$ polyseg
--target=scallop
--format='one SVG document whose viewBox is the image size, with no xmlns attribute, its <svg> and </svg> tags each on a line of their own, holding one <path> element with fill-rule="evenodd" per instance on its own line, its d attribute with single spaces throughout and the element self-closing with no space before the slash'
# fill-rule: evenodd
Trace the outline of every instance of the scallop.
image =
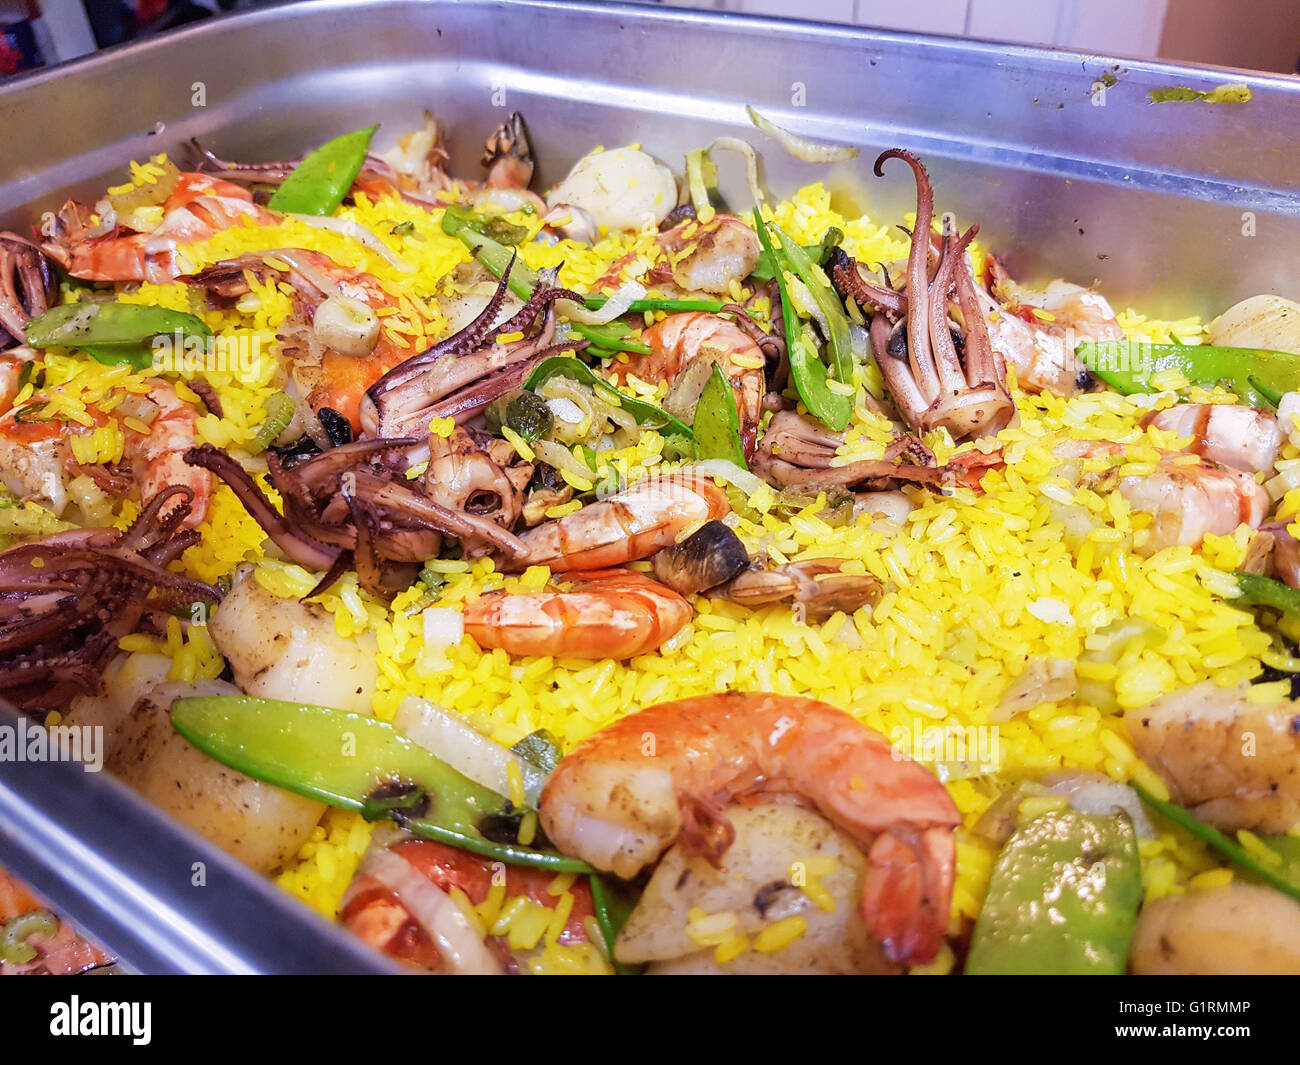
<svg viewBox="0 0 1300 1065">
<path fill-rule="evenodd" d="M 677 183 L 670 169 L 650 155 L 636 148 L 624 147 L 589 154 L 581 159 L 547 197 L 548 205 L 553 208 L 563 204 L 575 206 L 590 214 L 597 224 L 613 231 L 636 231 L 656 227 L 677 204 Z"/>
</svg>

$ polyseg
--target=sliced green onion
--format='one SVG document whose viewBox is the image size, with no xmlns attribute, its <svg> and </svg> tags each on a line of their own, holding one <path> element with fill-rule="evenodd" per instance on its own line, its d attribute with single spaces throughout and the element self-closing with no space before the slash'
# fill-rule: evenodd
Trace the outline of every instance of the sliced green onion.
<svg viewBox="0 0 1300 1065">
<path fill-rule="evenodd" d="M 263 452 L 287 429 L 293 418 L 295 405 L 292 399 L 283 392 L 275 392 L 266 400 L 266 414 L 253 439 L 248 446 L 249 453 L 255 455 Z"/>
<path fill-rule="evenodd" d="M 38 934 L 47 937 L 53 937 L 59 930 L 60 922 L 49 910 L 39 909 L 12 918 L 4 924 L 0 939 L 0 958 L 9 963 L 24 964 L 37 958 L 37 951 L 27 941 L 30 936 Z"/>
<path fill-rule="evenodd" d="M 1167 819 L 1183 827 L 1193 835 L 1228 857 L 1231 861 L 1272 887 L 1295 900 L 1300 901 L 1300 885 L 1277 874 L 1238 844 L 1214 827 L 1202 822 L 1185 809 L 1171 802 L 1159 799 L 1137 783 L 1131 782 L 1131 786 L 1141 799 Z"/>
</svg>

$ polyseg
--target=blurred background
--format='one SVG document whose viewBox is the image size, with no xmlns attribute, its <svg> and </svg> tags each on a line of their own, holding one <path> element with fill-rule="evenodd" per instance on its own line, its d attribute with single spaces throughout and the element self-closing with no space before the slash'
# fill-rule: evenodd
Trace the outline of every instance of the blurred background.
<svg viewBox="0 0 1300 1065">
<path fill-rule="evenodd" d="M 667 6 L 751 13 L 1060 47 L 1085 52 L 1137 58 L 1161 58 L 1292 74 L 1300 72 L 1300 0 L 923 0 L 900 4 L 897 0 L 648 0 Z M 159 33 L 221 12 L 287 0 L 0 0 L 0 78 L 59 62 L 144 35 Z"/>
</svg>

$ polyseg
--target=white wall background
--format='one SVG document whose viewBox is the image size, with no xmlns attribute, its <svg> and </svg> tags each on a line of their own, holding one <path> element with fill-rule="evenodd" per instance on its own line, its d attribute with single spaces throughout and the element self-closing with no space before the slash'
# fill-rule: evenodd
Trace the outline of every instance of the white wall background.
<svg viewBox="0 0 1300 1065">
<path fill-rule="evenodd" d="M 965 36 L 1142 58 L 1167 58 L 1295 74 L 1300 56 L 1300 0 L 909 0 L 678 0 L 659 0 L 675 6 L 707 8 L 873 26 L 881 28 Z"/>
</svg>

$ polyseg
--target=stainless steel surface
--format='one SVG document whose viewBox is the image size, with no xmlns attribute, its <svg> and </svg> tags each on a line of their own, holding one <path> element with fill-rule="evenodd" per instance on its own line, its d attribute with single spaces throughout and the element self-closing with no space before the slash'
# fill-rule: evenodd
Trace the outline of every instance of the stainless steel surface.
<svg viewBox="0 0 1300 1065">
<path fill-rule="evenodd" d="M 1111 299 L 1162 315 L 1211 314 L 1256 291 L 1300 292 L 1300 80 L 837 27 L 608 4 L 325 0 L 220 19 L 0 87 L 0 223 L 21 230 L 72 193 L 95 196 L 120 177 L 125 161 L 165 149 L 178 157 L 193 136 L 228 158 L 286 158 L 339 132 L 382 119 L 381 144 L 418 125 L 426 107 L 450 122 L 454 170 L 475 175 L 480 142 L 510 109 L 529 116 L 545 185 L 592 145 L 638 142 L 680 170 L 682 153 L 724 132 L 748 137 L 764 151 L 768 184 L 778 193 L 821 179 L 846 203 L 893 223 L 911 206 L 910 182 L 898 171 L 873 179 L 869 161 L 883 148 L 902 144 L 924 154 L 942 206 L 980 223 L 990 246 L 1007 254 L 1014 274 L 1100 282 Z M 184 842 L 109 781 L 50 776 L 0 765 L 0 855 L 118 949 L 137 935 L 140 966 L 302 968 L 309 952 L 342 949 L 323 929 L 309 930 L 296 906 L 192 838 Z M 747 124 L 746 102 L 800 132 L 862 147 L 861 159 L 828 170 L 796 162 Z M 192 853 L 229 872 L 229 888 L 195 897 L 144 859 L 155 838 L 172 856 Z M 1255 94 L 1249 105 L 1151 104 L 1149 90 L 1177 85 L 1205 88 L 1244 80 Z M 160 937 L 134 924 L 156 899 L 164 930 L 187 929 L 173 961 Z M 747 201 L 738 161 L 722 160 L 725 192 L 741 205 Z M 259 954 L 239 921 L 275 939 Z"/>
<path fill-rule="evenodd" d="M 272 884 L 187 830 L 180 828 L 105 773 L 87 773 L 74 762 L 0 762 L 0 861 L 116 953 L 125 965 L 138 972 L 169 974 L 307 973 L 320 974 L 393 972 L 387 960 L 336 926 L 327 923 Z M 0 708 L 0 725 L 12 727 L 16 717 Z"/>
</svg>

